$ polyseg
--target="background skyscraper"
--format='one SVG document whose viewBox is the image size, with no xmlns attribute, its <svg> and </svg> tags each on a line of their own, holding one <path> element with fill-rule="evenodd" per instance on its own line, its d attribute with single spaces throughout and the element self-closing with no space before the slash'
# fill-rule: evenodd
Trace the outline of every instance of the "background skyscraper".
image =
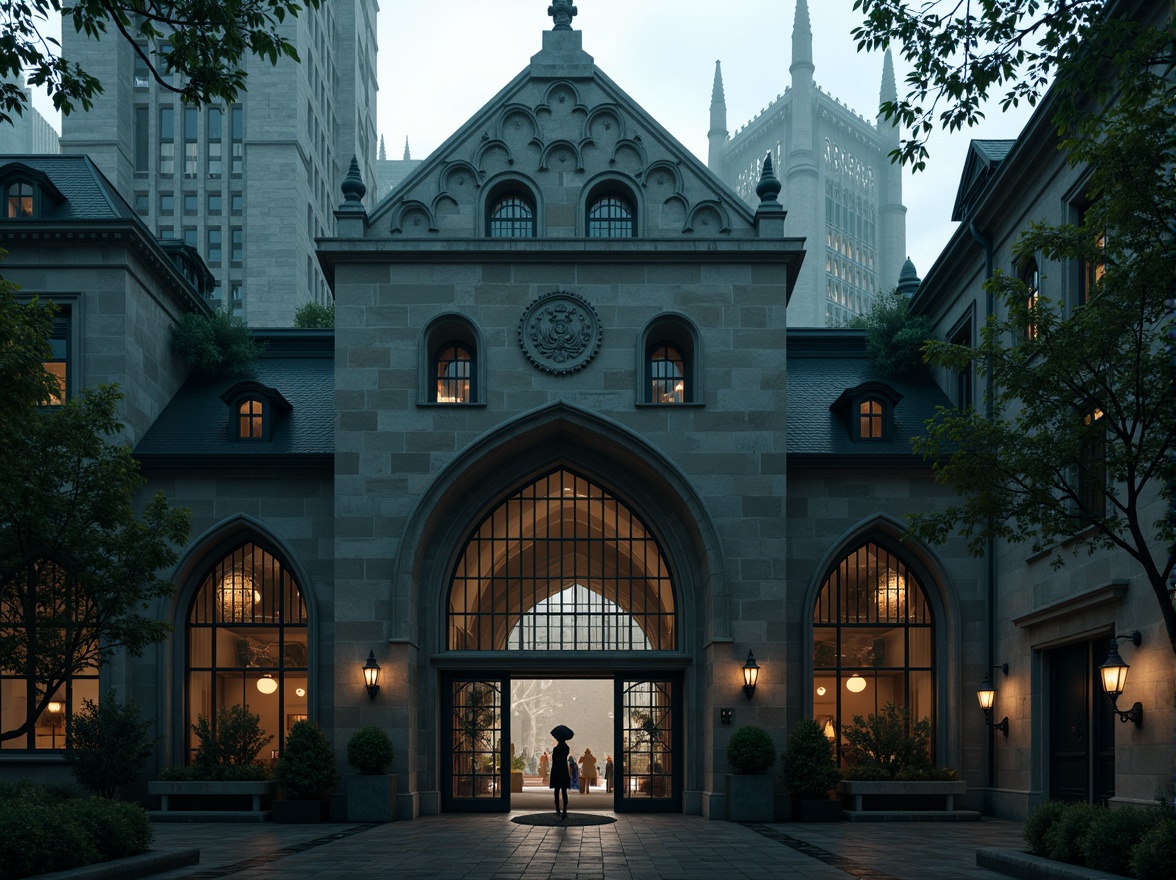
<svg viewBox="0 0 1176 880">
<path fill-rule="evenodd" d="M 901 169 L 887 155 L 899 145 L 899 131 L 880 115 L 873 124 L 818 87 L 814 81 L 813 39 L 806 0 L 797 0 L 792 38 L 791 86 L 748 123 L 728 137 L 721 67 L 716 61 L 710 116 L 708 164 L 752 207 L 759 203 L 755 190 L 766 154 L 771 153 L 777 175 L 784 186 L 779 199 L 788 212 L 786 234 L 805 237 L 807 256 L 788 308 L 788 326 L 839 326 L 868 309 L 876 294 L 896 286 L 906 255 L 906 209 L 902 203 Z M 898 96 L 890 51 L 885 54 L 879 103 Z"/>
<path fill-rule="evenodd" d="M 159 237 L 183 239 L 202 255 L 217 281 L 216 299 L 255 326 L 290 326 L 296 308 L 308 302 L 330 303 L 331 295 L 315 256 L 315 237 L 334 235 L 333 211 L 341 199 L 338 188 L 354 154 L 364 180 L 375 181 L 376 5 L 362 0 L 336 0 L 287 19 L 279 30 L 297 47 L 301 64 L 284 59 L 276 66 L 249 55 L 247 88 L 232 105 L 189 107 L 157 82 L 131 45 L 108 36 L 99 42 L 63 28 L 63 54 L 99 78 L 105 87 L 91 111 L 63 118 L 62 152 L 88 154 Z"/>
</svg>

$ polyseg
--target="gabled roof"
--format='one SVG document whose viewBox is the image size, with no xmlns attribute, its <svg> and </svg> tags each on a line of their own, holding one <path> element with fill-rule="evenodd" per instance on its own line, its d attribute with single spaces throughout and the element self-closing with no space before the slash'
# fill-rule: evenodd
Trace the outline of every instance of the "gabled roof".
<svg viewBox="0 0 1176 880">
<path fill-rule="evenodd" d="M 898 377 L 884 376 L 872 365 L 866 352 L 866 330 L 818 329 L 788 330 L 787 352 L 787 447 L 790 460 L 802 455 L 807 462 L 817 457 L 850 457 L 864 459 L 907 459 L 912 465 L 922 462 L 913 455 L 910 439 L 920 433 L 937 408 L 951 406 L 950 401 L 928 374 Z M 892 439 L 887 441 L 855 442 L 835 406 L 846 392 L 863 387 L 870 388 L 888 387 L 894 400 Z"/>
<path fill-rule="evenodd" d="M 985 140 L 973 139 L 970 144 L 954 205 L 951 220 L 962 221 L 976 200 L 983 192 L 1016 141 L 1012 139 L 1006 140 Z"/>
<path fill-rule="evenodd" d="M 580 49 L 581 31 L 553 30 L 543 32 L 543 48 L 518 75 L 394 188 L 372 211 L 368 219 L 369 235 L 433 233 L 448 237 L 474 235 L 466 214 L 481 188 L 502 176 L 528 178 L 539 189 L 578 191 L 598 177 L 613 174 L 630 178 L 654 207 L 668 205 L 677 226 L 666 220 L 649 237 L 689 233 L 697 211 L 713 209 L 694 234 L 710 237 L 721 232 L 748 235 L 755 222 L 752 210 L 724 183 L 593 63 L 592 57 Z"/>
<path fill-rule="evenodd" d="M 256 336 L 269 344 L 265 353 L 254 365 L 251 376 L 212 380 L 189 378 L 134 449 L 134 455 L 147 467 L 322 466 L 331 460 L 334 450 L 334 332 L 330 330 L 265 330 Z M 245 441 L 234 439 L 230 428 L 231 410 L 222 395 L 243 384 L 243 378 L 252 387 L 262 387 L 277 393 L 290 407 L 275 423 L 270 441 Z"/>
</svg>

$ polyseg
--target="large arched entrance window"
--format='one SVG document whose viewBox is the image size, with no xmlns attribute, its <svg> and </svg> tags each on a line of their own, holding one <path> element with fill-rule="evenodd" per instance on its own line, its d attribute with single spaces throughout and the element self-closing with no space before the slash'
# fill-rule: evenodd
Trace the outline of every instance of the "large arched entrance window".
<svg viewBox="0 0 1176 880">
<path fill-rule="evenodd" d="M 186 714 L 190 753 L 197 745 L 190 728 L 202 714 L 215 724 L 218 710 L 241 704 L 260 717 L 263 730 L 274 738 L 263 758 L 275 760 L 293 723 L 308 716 L 308 630 L 306 605 L 297 583 L 276 557 L 255 543 L 244 543 L 218 561 L 206 574 L 192 604 L 187 625 Z"/>
<path fill-rule="evenodd" d="M 923 587 L 904 561 L 876 542 L 866 542 L 845 556 L 829 573 L 818 595 L 813 617 L 814 715 L 847 763 L 852 757 L 844 753 L 841 732 L 857 717 L 876 713 L 889 702 L 909 709 L 912 720 L 930 719 L 934 724 L 933 677 L 933 620 Z"/>
<path fill-rule="evenodd" d="M 472 533 L 456 564 L 451 582 L 448 621 L 448 649 L 467 651 L 618 650 L 673 650 L 676 645 L 674 592 L 670 572 L 656 540 L 640 517 L 599 485 L 562 468 L 544 476 L 507 497 Z"/>
</svg>

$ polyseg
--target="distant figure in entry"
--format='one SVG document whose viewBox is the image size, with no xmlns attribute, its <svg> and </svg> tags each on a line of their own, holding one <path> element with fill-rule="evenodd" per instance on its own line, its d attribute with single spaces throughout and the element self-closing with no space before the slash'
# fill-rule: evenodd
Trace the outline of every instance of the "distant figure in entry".
<svg viewBox="0 0 1176 880">
<path fill-rule="evenodd" d="M 606 792 L 610 793 L 613 791 L 614 769 L 613 760 L 610 755 L 606 755 L 606 761 L 604 775 L 606 786 Z"/>
<path fill-rule="evenodd" d="M 591 786 L 597 784 L 598 779 L 597 774 L 597 762 L 595 757 L 589 748 L 585 750 L 580 762 L 580 778 L 579 787 L 580 793 L 588 793 Z"/>
<path fill-rule="evenodd" d="M 574 757 L 569 755 L 568 762 L 568 766 L 570 778 L 570 788 L 580 790 L 580 775 L 579 768 Z"/>
<path fill-rule="evenodd" d="M 568 789 L 571 781 L 569 769 L 569 754 L 570 750 L 565 739 L 559 739 L 556 746 L 552 749 L 549 786 L 553 791 L 556 813 L 560 818 L 567 819 Z M 561 806 L 561 792 L 562 794 L 562 809 Z"/>
<path fill-rule="evenodd" d="M 545 749 L 538 762 L 538 771 L 544 785 L 548 784 L 550 769 L 550 758 L 548 750 Z"/>
</svg>

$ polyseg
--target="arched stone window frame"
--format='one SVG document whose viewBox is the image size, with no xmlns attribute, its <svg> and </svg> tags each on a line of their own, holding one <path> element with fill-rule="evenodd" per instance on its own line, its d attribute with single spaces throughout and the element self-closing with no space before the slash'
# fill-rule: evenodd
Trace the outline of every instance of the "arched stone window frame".
<svg viewBox="0 0 1176 880">
<path fill-rule="evenodd" d="M 485 406 L 486 370 L 483 341 L 479 328 L 465 315 L 451 312 L 439 315 L 430 320 L 422 331 L 418 344 L 420 384 L 418 396 L 418 406 Z M 445 347 L 459 345 L 469 352 L 471 363 L 469 380 L 470 384 L 469 400 L 464 402 L 438 400 L 437 359 Z"/>
<path fill-rule="evenodd" d="M 693 321 L 681 314 L 667 312 L 654 317 L 642 329 L 638 340 L 636 374 L 638 378 L 636 401 L 638 406 L 703 406 L 703 398 L 700 333 Z M 667 344 L 674 347 L 681 356 L 683 365 L 684 400 L 679 401 L 661 401 L 655 399 L 654 389 L 653 358 L 659 347 Z"/>
<path fill-rule="evenodd" d="M 182 586 L 174 602 L 171 618 L 174 632 L 170 646 L 173 688 L 167 729 L 161 731 L 168 750 L 170 765 L 179 766 L 188 764 L 192 753 L 191 723 L 196 719 L 189 705 L 189 621 L 196 601 L 207 578 L 217 565 L 236 549 L 248 544 L 254 544 L 274 559 L 294 582 L 300 592 L 305 613 L 306 650 L 305 669 L 306 712 L 294 711 L 284 692 L 287 686 L 298 686 L 278 678 L 279 691 L 288 708 L 283 714 L 296 716 L 304 714 L 312 720 L 319 718 L 324 681 L 319 669 L 320 653 L 318 639 L 319 618 L 314 581 L 292 548 L 259 520 L 242 513 L 221 522 L 197 538 L 183 555 L 176 569 L 175 581 Z M 292 718 L 281 719 L 283 729 L 261 755 L 262 760 L 271 760 L 270 752 L 280 752 Z"/>
<path fill-rule="evenodd" d="M 544 208 L 540 191 L 530 179 L 515 173 L 508 173 L 491 178 L 479 191 L 478 221 L 481 235 L 487 238 L 499 238 L 538 237 L 544 234 L 545 227 Z M 532 228 L 530 236 L 493 236 L 491 228 L 492 212 L 501 201 L 512 196 L 521 199 L 530 206 L 532 213 Z"/>
<path fill-rule="evenodd" d="M 620 241 L 643 237 L 646 213 L 641 188 L 620 174 L 610 173 L 599 176 L 582 187 L 578 209 L 578 232 L 581 237 L 596 241 Z M 594 206 L 607 197 L 617 197 L 626 202 L 631 212 L 631 236 L 591 236 L 590 231 L 590 215 Z"/>
<path fill-rule="evenodd" d="M 905 523 L 887 515 L 878 515 L 858 523 L 841 534 L 815 564 L 802 609 L 802 702 L 806 718 L 815 718 L 814 611 L 823 586 L 830 573 L 849 554 L 865 543 L 874 542 L 898 557 L 919 580 L 932 615 L 934 629 L 932 641 L 933 693 L 937 718 L 932 725 L 933 760 L 939 766 L 959 766 L 961 746 L 961 727 L 954 711 L 967 711 L 966 693 L 962 692 L 961 671 L 963 667 L 963 626 L 957 594 L 943 564 L 934 550 L 908 537 Z"/>
</svg>

